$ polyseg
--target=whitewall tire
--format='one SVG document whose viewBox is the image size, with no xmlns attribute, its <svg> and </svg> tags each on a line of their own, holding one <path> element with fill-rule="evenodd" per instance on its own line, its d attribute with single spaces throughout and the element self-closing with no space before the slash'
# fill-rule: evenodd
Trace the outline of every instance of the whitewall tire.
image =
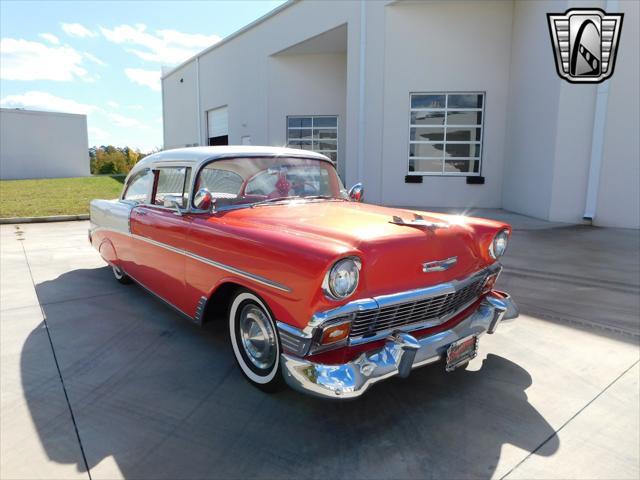
<svg viewBox="0 0 640 480">
<path fill-rule="evenodd" d="M 231 303 L 228 316 L 230 340 L 235 358 L 244 376 L 255 386 L 266 391 L 273 391 L 281 385 L 282 381 L 279 369 L 280 361 L 280 345 L 276 325 L 269 310 L 263 301 L 250 291 L 243 289 L 237 292 Z"/>
</svg>

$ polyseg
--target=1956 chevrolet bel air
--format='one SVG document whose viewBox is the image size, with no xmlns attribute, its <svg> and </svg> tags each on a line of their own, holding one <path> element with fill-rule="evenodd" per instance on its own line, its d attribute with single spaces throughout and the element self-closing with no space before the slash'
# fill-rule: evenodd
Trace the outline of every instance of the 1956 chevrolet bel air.
<svg viewBox="0 0 640 480">
<path fill-rule="evenodd" d="M 293 388 L 326 398 L 350 398 L 360 396 L 375 382 L 394 376 L 407 377 L 413 368 L 441 360 L 448 371 L 467 364 L 477 353 L 479 336 L 496 331 L 500 323 L 518 316 L 517 307 L 508 294 L 494 289 L 511 230 L 509 225 L 489 220 L 382 207 L 361 203 L 364 188 L 358 183 L 347 194 L 331 160 L 321 154 L 295 149 L 244 146 L 183 148 L 156 153 L 140 161 L 128 175 L 120 200 L 92 200 L 89 239 L 122 284 L 134 280 L 198 324 L 225 314 L 233 352 L 242 373 L 253 384 L 270 392 L 284 380 Z"/>
</svg>

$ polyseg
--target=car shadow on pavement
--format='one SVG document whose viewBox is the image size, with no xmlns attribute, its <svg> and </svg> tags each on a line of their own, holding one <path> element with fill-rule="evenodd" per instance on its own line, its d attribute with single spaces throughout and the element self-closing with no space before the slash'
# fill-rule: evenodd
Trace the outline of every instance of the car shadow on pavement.
<svg viewBox="0 0 640 480">
<path fill-rule="evenodd" d="M 393 379 L 378 384 L 359 399 L 343 402 L 315 399 L 287 389 L 269 396 L 247 384 L 236 367 L 222 322 L 198 328 L 136 286 L 116 286 L 108 268 L 74 270 L 36 286 L 88 465 L 94 478 L 122 475 L 126 478 L 334 478 L 489 478 L 494 475 L 504 445 L 511 444 L 525 451 L 511 453 L 514 465 L 529 454 L 548 456 L 559 450 L 559 440 L 547 420 L 528 402 L 526 391 L 533 381 L 529 373 L 515 363 L 494 354 L 486 355 L 479 370 L 462 370 L 447 375 L 439 364 L 415 370 L 407 380 Z M 60 379 L 43 373 L 42 362 L 52 358 L 44 322 L 28 336 L 21 354 L 21 374 L 25 398 L 43 447 L 53 462 L 77 465 L 79 471 L 87 470 L 60 391 Z M 113 457 L 120 472 L 104 471 L 106 457 Z M 78 293 L 89 284 L 94 294 L 79 298 Z M 479 368 L 480 360 L 475 360 L 470 368 Z"/>
</svg>

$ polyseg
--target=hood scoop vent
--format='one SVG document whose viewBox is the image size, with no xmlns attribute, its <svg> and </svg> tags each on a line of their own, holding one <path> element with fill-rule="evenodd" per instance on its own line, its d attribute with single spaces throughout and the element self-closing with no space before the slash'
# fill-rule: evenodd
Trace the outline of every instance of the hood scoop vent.
<svg viewBox="0 0 640 480">
<path fill-rule="evenodd" d="M 448 228 L 450 224 L 441 222 L 435 222 L 424 219 L 421 215 L 414 214 L 414 218 L 410 221 L 406 221 L 398 216 L 393 216 L 393 219 L 389 222 L 396 225 L 433 230 L 440 228 Z"/>
</svg>

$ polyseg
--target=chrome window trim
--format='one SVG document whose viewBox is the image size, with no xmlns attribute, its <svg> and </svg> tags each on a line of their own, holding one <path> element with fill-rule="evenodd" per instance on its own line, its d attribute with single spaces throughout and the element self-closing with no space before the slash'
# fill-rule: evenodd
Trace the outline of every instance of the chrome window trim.
<svg viewBox="0 0 640 480">
<path fill-rule="evenodd" d="M 137 178 L 146 174 L 153 171 L 151 168 L 144 168 L 132 175 L 128 175 L 125 179 L 123 183 L 123 187 L 120 196 L 118 200 L 135 206 L 143 204 L 146 204 L 146 202 L 138 202 L 125 198 L 128 189 L 131 185 Z M 149 200 L 151 196 L 154 187 L 155 179 L 151 182 L 151 186 L 147 194 L 147 200 Z"/>
<path fill-rule="evenodd" d="M 190 191 L 188 207 L 184 209 L 184 213 L 193 214 L 205 214 L 212 215 L 219 212 L 229 211 L 250 208 L 253 204 L 248 204 L 232 205 L 216 208 L 212 211 L 205 211 L 197 209 L 193 206 L 193 196 L 196 183 L 201 173 L 209 164 L 223 160 L 231 160 L 243 158 L 275 158 L 279 156 L 275 155 L 255 154 L 239 154 L 235 153 L 206 159 L 193 166 L 192 175 L 190 182 Z M 328 157 L 311 155 L 316 153 L 310 150 L 298 150 L 302 153 L 288 153 L 282 156 L 289 158 L 315 160 L 325 162 L 332 166 L 338 175 L 336 166 Z"/>
<path fill-rule="evenodd" d="M 261 276 L 239 269 L 235 267 L 206 258 L 186 250 L 182 249 L 135 234 L 128 232 L 121 231 L 104 227 L 98 227 L 91 232 L 102 231 L 109 231 L 129 236 L 132 238 L 143 241 L 158 247 L 165 249 L 174 253 L 182 255 L 222 270 L 271 288 L 290 293 L 292 289 L 284 285 Z"/>
</svg>

